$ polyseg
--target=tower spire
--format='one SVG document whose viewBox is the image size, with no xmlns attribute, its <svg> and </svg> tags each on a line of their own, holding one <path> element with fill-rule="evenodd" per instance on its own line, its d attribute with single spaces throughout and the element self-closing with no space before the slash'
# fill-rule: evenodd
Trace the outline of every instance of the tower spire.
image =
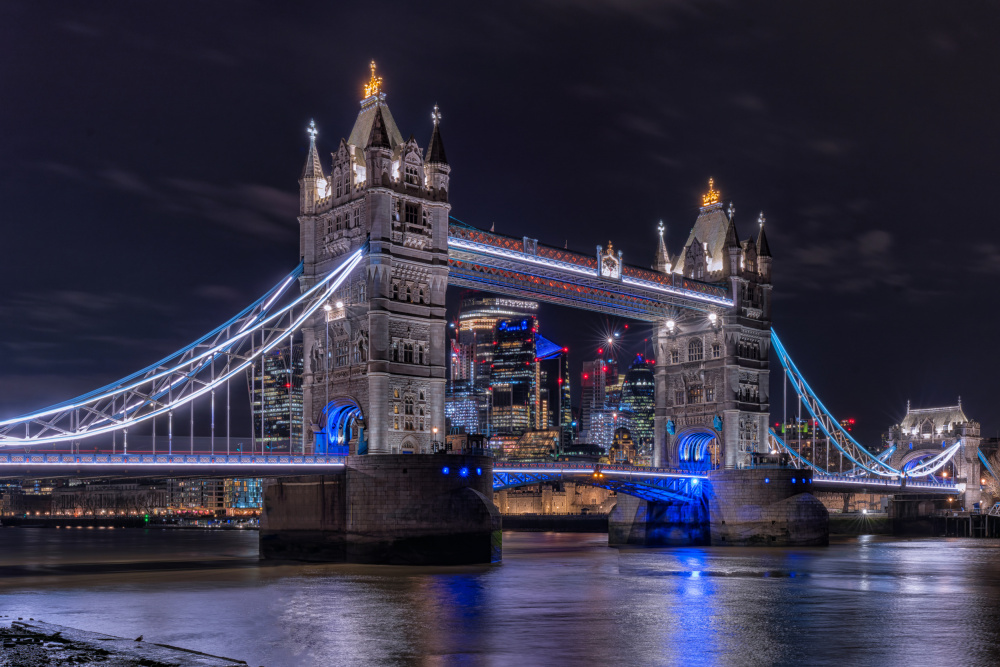
<svg viewBox="0 0 1000 667">
<path fill-rule="evenodd" d="M 365 99 L 375 96 L 381 96 L 382 92 L 382 84 L 383 80 L 381 76 L 376 76 L 376 64 L 373 58 L 370 64 L 371 76 L 369 82 L 364 87 L 364 99 Z"/>
<path fill-rule="evenodd" d="M 653 267 L 656 270 L 665 273 L 669 273 L 672 268 L 669 254 L 665 245 L 664 235 L 666 228 L 661 219 L 658 225 L 659 243 L 655 263 Z"/>
<path fill-rule="evenodd" d="M 442 116 L 439 107 L 435 103 L 431 116 L 433 124 L 432 136 L 428 145 L 426 163 L 448 164 L 439 126 Z"/>
<path fill-rule="evenodd" d="M 708 192 L 702 196 L 702 209 L 720 204 L 721 193 L 714 188 L 714 178 L 709 178 L 708 184 L 709 188 Z"/>
<path fill-rule="evenodd" d="M 310 144 L 309 151 L 302 175 L 302 179 L 309 178 L 316 178 L 323 179 L 324 177 L 321 163 L 316 146 L 316 138 L 319 132 L 314 120 L 310 120 L 309 126 L 306 131 L 310 138 Z"/>
<path fill-rule="evenodd" d="M 759 257 L 771 257 L 771 256 L 764 229 L 765 218 L 763 212 L 761 212 L 758 219 L 759 225 L 760 226 L 759 233 L 756 245 L 757 245 L 757 252 Z"/>
</svg>

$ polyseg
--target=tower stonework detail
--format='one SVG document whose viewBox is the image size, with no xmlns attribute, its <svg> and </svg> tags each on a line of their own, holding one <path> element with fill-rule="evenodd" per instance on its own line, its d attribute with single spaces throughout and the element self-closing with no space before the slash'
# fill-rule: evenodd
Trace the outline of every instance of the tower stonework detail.
<svg viewBox="0 0 1000 667">
<path fill-rule="evenodd" d="M 369 245 L 364 258 L 336 294 L 302 331 L 306 354 L 303 394 L 306 450 L 325 451 L 335 445 L 349 445 L 351 454 L 430 453 L 444 437 L 445 367 L 445 297 L 448 275 L 447 234 L 450 205 L 448 199 L 450 171 L 439 129 L 441 114 L 434 107 L 430 144 L 425 152 L 412 136 L 404 140 L 390 112 L 373 66 L 372 80 L 366 87 L 358 117 L 347 139 L 341 139 L 325 170 L 316 147 L 316 129 L 312 126 L 309 153 L 300 183 L 300 252 L 303 263 L 301 290 L 306 290 L 360 248 Z M 340 405 L 355 409 L 350 431 L 340 437 L 328 427 L 328 416 Z"/>
<path fill-rule="evenodd" d="M 681 254 L 672 259 L 661 242 L 655 268 L 681 274 L 688 280 L 725 285 L 731 291 L 733 306 L 710 311 L 678 310 L 657 328 L 656 337 L 656 363 L 655 465 L 701 468 L 717 467 L 736 468 L 749 466 L 754 452 L 766 452 L 769 405 L 769 363 L 772 293 L 770 252 L 760 215 L 758 236 L 741 241 L 737 233 L 733 206 L 725 211 L 711 180 L 699 213 Z"/>
</svg>

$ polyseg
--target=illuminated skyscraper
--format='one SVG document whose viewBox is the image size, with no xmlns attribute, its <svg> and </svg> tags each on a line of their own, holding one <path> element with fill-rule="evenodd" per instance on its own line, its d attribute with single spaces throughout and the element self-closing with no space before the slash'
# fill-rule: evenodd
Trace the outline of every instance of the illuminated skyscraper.
<svg viewBox="0 0 1000 667">
<path fill-rule="evenodd" d="M 294 452 L 302 451 L 303 441 L 302 435 L 303 413 L 302 386 L 303 360 L 301 343 L 293 346 L 285 345 L 275 348 L 264 357 L 262 363 L 253 366 L 248 376 L 252 408 L 254 436 L 257 448 L 263 451 Z"/>
<path fill-rule="evenodd" d="M 631 438 L 637 448 L 639 459 L 647 462 L 651 460 L 654 434 L 655 388 L 653 365 L 640 355 L 638 355 L 625 375 L 619 408 L 628 421 Z"/>
<path fill-rule="evenodd" d="M 537 320 L 533 315 L 517 320 L 501 320 L 497 325 L 490 369 L 490 386 L 492 393 L 491 421 L 494 432 L 520 434 L 531 428 L 537 428 L 537 418 L 539 407 L 538 380 L 538 369 L 536 347 Z"/>
</svg>

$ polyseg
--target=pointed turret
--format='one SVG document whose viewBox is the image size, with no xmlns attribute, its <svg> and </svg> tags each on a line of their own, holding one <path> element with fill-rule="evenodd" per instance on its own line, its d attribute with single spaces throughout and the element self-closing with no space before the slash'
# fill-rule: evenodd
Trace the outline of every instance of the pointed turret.
<svg viewBox="0 0 1000 667">
<path fill-rule="evenodd" d="M 427 156 L 425 162 L 430 163 L 443 164 L 447 165 L 448 163 L 439 127 L 441 116 L 438 105 L 435 104 L 432 114 L 433 127 L 432 136 L 427 151 Z"/>
<path fill-rule="evenodd" d="M 322 167 L 315 141 L 318 132 L 315 122 L 311 120 L 307 132 L 310 137 L 310 147 L 300 180 L 300 214 L 314 213 L 317 201 L 327 196 L 328 192 L 328 181 Z"/>
<path fill-rule="evenodd" d="M 763 225 L 761 225 L 757 241 L 758 256 L 763 257 L 771 257 L 771 255 L 767 241 Z"/>
<path fill-rule="evenodd" d="M 672 270 L 672 264 L 671 259 L 666 247 L 664 237 L 665 227 L 661 220 L 658 226 L 659 238 L 659 242 L 655 262 L 653 266 L 654 270 L 664 273 L 670 273 Z"/>
<path fill-rule="evenodd" d="M 427 175 L 427 183 L 429 188 L 439 193 L 438 196 L 446 200 L 449 187 L 450 170 L 440 132 L 440 123 L 442 116 L 436 103 L 431 114 L 433 125 L 432 136 L 426 152 L 425 163 L 425 171 Z"/>
<path fill-rule="evenodd" d="M 757 256 L 758 260 L 758 269 L 761 281 L 765 283 L 769 283 L 771 278 L 772 258 L 764 229 L 764 223 L 765 219 L 762 211 L 758 220 L 760 225 L 760 229 L 756 245 Z"/>
</svg>

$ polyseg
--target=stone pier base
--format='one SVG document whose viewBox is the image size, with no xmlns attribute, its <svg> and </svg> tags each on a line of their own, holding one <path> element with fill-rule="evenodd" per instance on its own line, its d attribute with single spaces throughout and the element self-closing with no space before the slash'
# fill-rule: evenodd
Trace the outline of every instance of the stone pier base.
<svg viewBox="0 0 1000 667">
<path fill-rule="evenodd" d="M 619 493 L 617 504 L 609 517 L 609 545 L 688 546 L 706 545 L 719 546 L 803 546 L 826 545 L 829 541 L 829 514 L 824 505 L 811 494 L 811 472 L 791 469 L 752 469 L 748 470 L 722 470 L 711 473 L 704 489 L 703 503 L 696 504 L 647 501 Z"/>
<path fill-rule="evenodd" d="M 710 544 L 709 517 L 704 505 L 697 506 L 690 504 L 657 502 L 642 500 L 633 496 L 619 494 L 617 503 L 608 520 L 609 545 L 693 546 Z"/>
<path fill-rule="evenodd" d="M 488 457 L 451 455 L 373 455 L 349 457 L 345 471 L 335 475 L 289 477 L 265 480 L 260 535 L 261 558 L 335 562 L 428 565 L 447 565 L 497 562 L 501 557 L 501 517 L 492 501 L 492 459 Z"/>
<path fill-rule="evenodd" d="M 813 473 L 809 470 L 789 469 L 744 469 L 740 470 L 721 470 L 711 473 L 709 483 L 706 487 L 711 519 L 711 545 L 808 546 L 825 545 L 829 543 L 829 514 L 823 503 L 810 493 Z"/>
</svg>

